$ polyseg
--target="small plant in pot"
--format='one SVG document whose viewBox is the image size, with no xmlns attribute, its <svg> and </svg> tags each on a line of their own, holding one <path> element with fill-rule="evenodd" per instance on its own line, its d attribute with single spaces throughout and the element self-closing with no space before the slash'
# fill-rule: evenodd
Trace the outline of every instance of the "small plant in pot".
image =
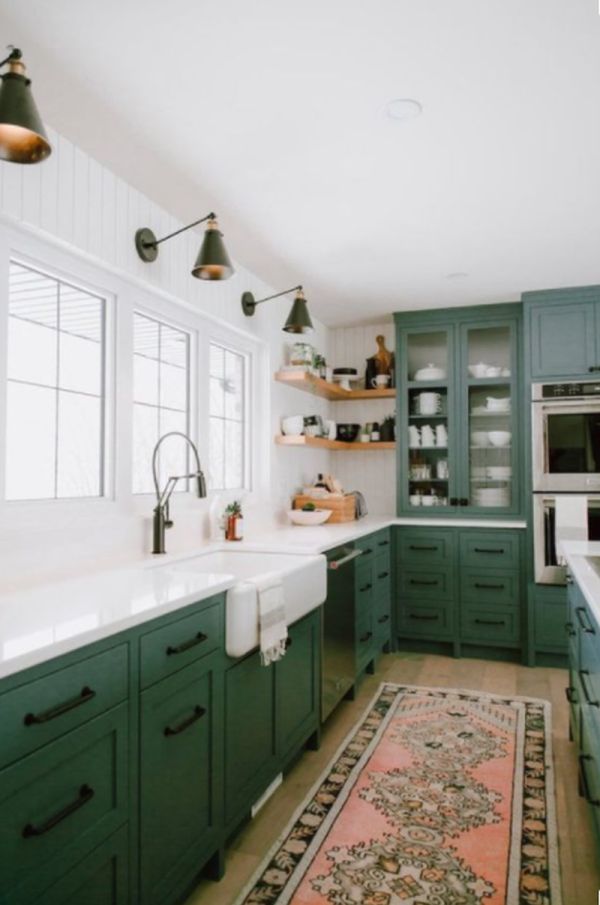
<svg viewBox="0 0 600 905">
<path fill-rule="evenodd" d="M 384 418 L 380 427 L 380 440 L 384 442 L 390 442 L 395 440 L 395 415 L 389 415 Z"/>
</svg>

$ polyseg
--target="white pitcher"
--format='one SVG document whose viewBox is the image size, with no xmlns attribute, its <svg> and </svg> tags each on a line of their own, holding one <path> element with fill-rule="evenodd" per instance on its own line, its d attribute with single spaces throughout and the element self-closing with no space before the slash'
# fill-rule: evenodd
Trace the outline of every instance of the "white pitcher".
<svg viewBox="0 0 600 905">
<path fill-rule="evenodd" d="M 423 447 L 431 447 L 435 445 L 435 437 L 433 429 L 431 425 L 427 424 L 421 428 L 421 442 Z"/>
<path fill-rule="evenodd" d="M 414 448 L 421 446 L 421 440 L 420 433 L 418 427 L 411 425 L 409 428 L 409 447 Z"/>
<path fill-rule="evenodd" d="M 448 436 L 446 426 L 443 424 L 437 424 L 435 431 L 436 445 L 439 447 L 447 447 Z"/>
</svg>

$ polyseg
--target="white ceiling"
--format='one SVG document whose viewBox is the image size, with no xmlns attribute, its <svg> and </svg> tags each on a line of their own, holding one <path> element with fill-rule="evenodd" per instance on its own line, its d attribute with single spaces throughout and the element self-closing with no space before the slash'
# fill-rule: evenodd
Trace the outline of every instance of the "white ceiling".
<svg viewBox="0 0 600 905">
<path fill-rule="evenodd" d="M 597 0 L 292 0 L 86 0 L 0 0 L 0 22 L 5 40 L 23 47 L 41 114 L 51 124 L 180 217 L 190 220 L 216 207 L 232 255 L 278 288 L 304 282 L 312 312 L 331 325 L 375 318 L 395 310 L 512 300 L 528 289 L 600 282 L 600 19 Z M 420 119 L 395 123 L 384 114 L 385 103 L 395 97 L 416 97 L 425 109 Z"/>
</svg>

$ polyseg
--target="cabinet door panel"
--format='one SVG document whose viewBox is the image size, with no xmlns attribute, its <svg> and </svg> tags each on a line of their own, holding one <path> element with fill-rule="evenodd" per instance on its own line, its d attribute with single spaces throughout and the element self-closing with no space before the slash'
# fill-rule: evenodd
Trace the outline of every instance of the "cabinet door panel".
<svg viewBox="0 0 600 905">
<path fill-rule="evenodd" d="M 223 604 L 220 602 L 147 633 L 141 639 L 141 684 L 143 688 L 170 675 L 193 662 L 224 646 Z"/>
<path fill-rule="evenodd" d="M 215 730 L 215 679 L 212 669 L 190 666 L 174 676 L 159 683 L 141 695 L 141 870 L 142 902 L 159 904 L 165 902 L 174 882 L 171 876 L 177 874 L 180 861 L 192 845 L 200 849 L 215 826 L 217 817 L 211 794 L 213 775 L 212 741 Z"/>
<path fill-rule="evenodd" d="M 284 759 L 318 724 L 319 695 L 318 678 L 319 674 L 318 653 L 320 622 L 320 613 L 315 613 L 291 626 L 289 632 L 290 643 L 283 659 L 275 664 L 276 674 L 278 753 Z"/>
<path fill-rule="evenodd" d="M 453 566 L 456 540 L 456 532 L 452 530 L 442 530 L 434 528 L 425 530 L 421 529 L 417 531 L 400 527 L 397 531 L 397 558 L 402 567 L 417 568 L 444 565 Z"/>
<path fill-rule="evenodd" d="M 461 616 L 461 640 L 476 643 L 488 643 L 494 645 L 516 645 L 520 638 L 520 613 L 516 610 L 510 610 L 488 605 L 475 607 L 464 607 Z"/>
<path fill-rule="evenodd" d="M 429 605 L 417 600 L 406 600 L 399 603 L 397 609 L 398 634 L 408 637 L 437 640 L 438 639 L 451 639 L 453 635 L 453 626 L 452 607 L 433 604 Z"/>
<path fill-rule="evenodd" d="M 422 600 L 443 601 L 451 601 L 454 596 L 454 581 L 453 572 L 447 569 L 439 568 L 432 568 L 427 571 L 418 571 L 404 568 L 400 570 L 398 578 L 398 591 L 401 598 L 418 595 Z"/>
<path fill-rule="evenodd" d="M 128 829 L 126 827 L 112 836 L 58 883 L 44 893 L 43 899 L 44 905 L 110 905 L 129 905 L 130 900 L 128 888 Z"/>
<path fill-rule="evenodd" d="M 498 531 L 494 532 L 486 531 L 468 532 L 462 531 L 460 535 L 460 566 L 473 566 L 477 568 L 509 569 L 518 568 L 519 564 L 519 534 L 515 531 Z"/>
<path fill-rule="evenodd" d="M 520 573 L 508 572 L 498 572 L 470 569 L 462 569 L 461 574 L 461 600 L 476 604 L 482 603 L 485 607 L 491 603 L 517 607 L 520 605 Z"/>
<path fill-rule="evenodd" d="M 535 306 L 530 309 L 531 363 L 532 378 L 537 379 L 589 376 L 589 368 L 600 363 L 596 361 L 595 314 L 593 302 L 567 303 L 563 304 L 552 304 Z"/>
</svg>

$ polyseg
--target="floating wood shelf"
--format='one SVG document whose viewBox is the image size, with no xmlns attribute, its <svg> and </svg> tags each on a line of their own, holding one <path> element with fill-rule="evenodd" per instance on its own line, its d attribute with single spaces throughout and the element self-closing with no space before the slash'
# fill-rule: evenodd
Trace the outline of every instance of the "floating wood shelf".
<svg viewBox="0 0 600 905">
<path fill-rule="evenodd" d="M 397 447 L 395 441 L 385 442 L 381 441 L 364 443 L 357 441 L 349 443 L 341 441 L 307 436 L 302 435 L 296 436 L 276 435 L 275 442 L 279 445 L 285 446 L 308 447 L 344 451 L 362 451 L 393 450 Z"/>
<path fill-rule="evenodd" d="M 277 371 L 274 376 L 275 380 L 284 384 L 332 401 L 383 399 L 387 398 L 392 399 L 396 397 L 396 390 L 391 388 L 364 390 L 345 390 L 337 383 L 328 382 L 305 371 Z"/>
</svg>

